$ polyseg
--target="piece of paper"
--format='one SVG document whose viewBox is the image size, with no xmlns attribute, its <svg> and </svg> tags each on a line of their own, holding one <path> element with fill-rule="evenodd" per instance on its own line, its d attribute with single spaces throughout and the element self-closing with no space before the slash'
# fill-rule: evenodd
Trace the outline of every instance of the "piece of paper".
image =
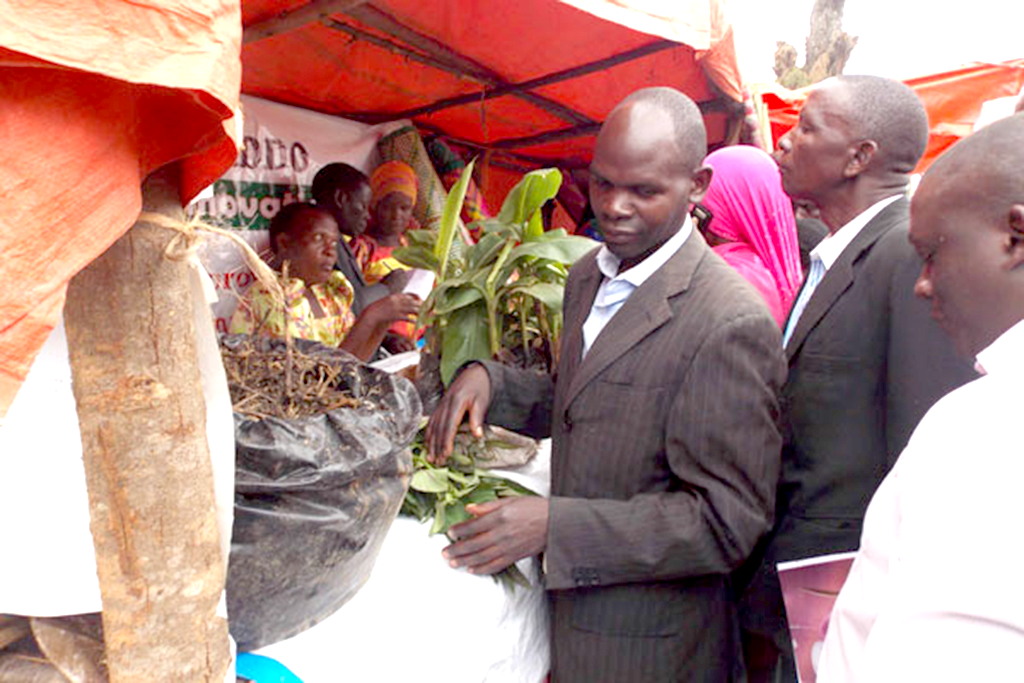
<svg viewBox="0 0 1024 683">
<path fill-rule="evenodd" d="M 398 372 L 408 367 L 418 365 L 421 355 L 419 351 L 410 351 L 392 355 L 370 363 L 369 366 L 393 374 Z"/>
<path fill-rule="evenodd" d="M 823 646 L 833 607 L 840 590 L 845 582 L 856 553 L 846 552 L 777 564 L 778 573 L 796 660 L 799 682 L 804 683 L 815 683 L 818 659 Z"/>
<path fill-rule="evenodd" d="M 425 269 L 411 269 L 409 278 L 403 292 L 416 295 L 422 300 L 425 300 L 433 287 L 435 276 L 433 272 Z"/>
</svg>

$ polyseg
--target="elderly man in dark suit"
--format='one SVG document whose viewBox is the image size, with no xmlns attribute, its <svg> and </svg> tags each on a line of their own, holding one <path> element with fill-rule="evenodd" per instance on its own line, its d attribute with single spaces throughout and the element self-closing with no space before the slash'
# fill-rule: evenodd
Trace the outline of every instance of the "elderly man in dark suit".
<svg viewBox="0 0 1024 683">
<path fill-rule="evenodd" d="M 552 378 L 489 363 L 469 366 L 455 381 L 432 418 L 427 443 L 438 460 L 448 455 L 456 429 L 468 412 L 471 430 L 478 431 L 483 420 L 553 439 L 551 498 L 517 498 L 468 507 L 475 519 L 452 528 L 453 543 L 444 551 L 451 564 L 479 573 L 494 573 L 523 557 L 543 553 L 552 615 L 552 675 L 555 682 L 742 681 L 736 609 L 728 575 L 747 557 L 771 524 L 781 444 L 777 397 L 785 372 L 779 330 L 752 288 L 711 251 L 689 220 L 690 206 L 705 194 L 711 170 L 702 166 L 706 134 L 698 108 L 685 95 L 669 88 L 639 90 L 612 110 L 598 135 L 591 171 L 591 200 L 605 244 L 572 267 L 565 293 L 565 327 L 560 365 Z"/>
<path fill-rule="evenodd" d="M 785 679 L 795 680 L 791 646 L 774 569 L 777 562 L 857 549 L 866 505 L 928 408 L 947 392 L 974 377 L 971 366 L 956 356 L 950 343 L 930 318 L 927 304 L 914 298 L 913 287 L 922 264 L 908 241 L 909 203 L 905 195 L 910 175 L 929 140 L 926 111 L 911 89 L 897 81 L 871 76 L 844 76 L 824 82 L 810 94 L 796 127 L 780 141 L 776 157 L 786 192 L 795 199 L 815 205 L 832 233 L 813 250 L 809 273 L 787 321 L 784 337 L 789 373 L 783 392 L 785 442 L 775 530 L 762 549 L 763 561 L 743 599 L 742 614 L 752 680 L 772 680 L 778 654 Z"/>
</svg>

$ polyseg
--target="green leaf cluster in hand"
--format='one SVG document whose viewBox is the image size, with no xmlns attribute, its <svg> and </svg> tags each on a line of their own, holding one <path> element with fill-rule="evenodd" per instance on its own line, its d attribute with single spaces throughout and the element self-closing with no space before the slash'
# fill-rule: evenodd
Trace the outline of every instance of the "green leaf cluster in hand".
<svg viewBox="0 0 1024 683">
<path fill-rule="evenodd" d="M 471 518 L 465 507 L 469 504 L 480 504 L 502 498 L 537 494 L 510 480 L 492 475 L 489 470 L 478 468 L 475 462 L 491 447 L 510 447 L 500 442 L 481 441 L 467 444 L 458 440 L 452 455 L 445 466 L 439 468 L 428 461 L 423 430 L 412 445 L 414 471 L 409 490 L 404 499 L 400 514 L 414 517 L 423 522 L 432 520 L 429 534 L 446 534 L 450 527 Z M 529 587 L 530 583 L 513 564 L 501 573 L 495 575 L 495 579 L 509 587 L 519 585 Z"/>
<path fill-rule="evenodd" d="M 471 162 L 449 194 L 438 231 L 408 231 L 409 246 L 394 250 L 397 258 L 410 266 L 432 270 L 436 275 L 436 286 L 424 304 L 419 324 L 431 328 L 432 344 L 440 353 L 441 379 L 447 387 L 458 368 L 470 361 L 500 357 L 502 350 L 521 349 L 526 365 L 538 354 L 551 364 L 557 360 L 557 345 L 562 323 L 561 303 L 569 266 L 597 245 L 591 239 L 567 234 L 564 229 L 544 231 L 542 207 L 557 195 L 562 179 L 559 169 L 542 169 L 529 173 L 509 192 L 497 217 L 478 222 L 482 234 L 476 245 L 466 245 L 458 229 L 458 219 L 473 166 Z"/>
</svg>

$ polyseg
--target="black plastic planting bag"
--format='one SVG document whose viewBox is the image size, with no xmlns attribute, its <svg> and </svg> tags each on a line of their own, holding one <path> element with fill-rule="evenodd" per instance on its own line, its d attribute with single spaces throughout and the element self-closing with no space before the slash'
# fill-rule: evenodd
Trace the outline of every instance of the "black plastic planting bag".
<svg viewBox="0 0 1024 683">
<path fill-rule="evenodd" d="M 296 341 L 296 351 L 330 358 L 332 363 L 344 364 L 345 383 L 360 403 L 359 407 L 330 410 L 312 417 L 252 419 L 235 414 L 236 462 L 234 521 L 227 585 L 230 630 L 241 651 L 251 651 L 302 632 L 337 611 L 367 581 L 386 534 L 400 508 L 412 470 L 409 447 L 421 420 L 421 403 L 410 381 L 363 365 L 347 353 L 312 343 Z M 226 337 L 221 341 L 225 347 L 253 341 L 243 337 Z M 255 343 L 283 350 L 283 342 L 262 339 Z"/>
</svg>

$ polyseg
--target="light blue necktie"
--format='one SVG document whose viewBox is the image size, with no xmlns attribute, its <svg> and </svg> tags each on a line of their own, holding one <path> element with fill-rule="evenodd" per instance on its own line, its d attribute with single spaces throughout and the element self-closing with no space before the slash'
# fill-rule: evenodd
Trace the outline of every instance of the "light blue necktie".
<svg viewBox="0 0 1024 683">
<path fill-rule="evenodd" d="M 810 268 L 804 285 L 793 307 L 784 333 L 783 346 L 787 346 L 801 316 L 816 288 L 826 273 L 824 263 L 817 254 L 812 254 Z"/>
</svg>

